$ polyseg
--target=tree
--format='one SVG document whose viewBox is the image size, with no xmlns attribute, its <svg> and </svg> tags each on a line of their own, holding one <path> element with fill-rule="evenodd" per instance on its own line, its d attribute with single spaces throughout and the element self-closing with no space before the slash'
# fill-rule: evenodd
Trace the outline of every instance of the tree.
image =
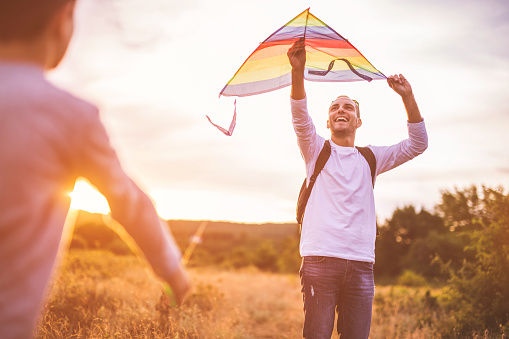
<svg viewBox="0 0 509 339">
<path fill-rule="evenodd" d="M 476 228 L 476 220 L 480 218 L 483 213 L 483 199 L 479 198 L 477 186 L 473 185 L 462 190 L 455 189 L 453 193 L 446 190 L 441 192 L 442 200 L 435 208 L 438 214 L 443 218 L 445 226 L 448 227 L 450 231 L 456 232 L 461 231 L 469 231 Z"/>
<path fill-rule="evenodd" d="M 436 253 L 433 252 L 431 247 L 425 247 L 425 240 L 430 234 L 441 235 L 447 232 L 442 219 L 439 216 L 432 214 L 424 209 L 417 213 L 414 206 L 410 205 L 395 210 L 390 220 L 380 228 L 380 235 L 377 239 L 376 246 L 376 271 L 377 276 L 383 276 L 394 277 L 401 273 L 405 269 L 411 268 L 417 271 L 422 270 L 422 267 L 430 265 Z M 414 257 L 409 254 L 415 255 L 420 254 L 417 263 Z"/>
<path fill-rule="evenodd" d="M 468 248 L 473 254 L 472 258 L 465 260 L 460 270 L 456 271 L 452 270 L 448 288 L 448 292 L 450 296 L 450 308 L 453 313 L 455 326 L 460 335 L 469 335 L 475 330 L 489 329 L 492 334 L 509 330 L 509 195 L 505 194 L 502 188 L 492 189 L 483 186 L 481 196 L 472 186 L 466 190 L 443 194 L 448 203 L 439 206 L 444 212 L 448 222 L 470 230 L 466 235 L 470 242 Z M 456 211 L 453 207 L 460 207 Z M 468 215 L 471 219 L 467 220 Z"/>
</svg>

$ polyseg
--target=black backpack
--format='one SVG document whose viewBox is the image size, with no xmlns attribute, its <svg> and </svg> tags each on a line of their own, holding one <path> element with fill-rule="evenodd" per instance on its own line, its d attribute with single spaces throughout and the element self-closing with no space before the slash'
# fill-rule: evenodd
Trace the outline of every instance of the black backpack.
<svg viewBox="0 0 509 339">
<path fill-rule="evenodd" d="M 307 186 L 307 181 L 305 178 L 303 183 L 299 194 L 296 213 L 296 218 L 298 223 L 302 226 L 303 218 L 306 206 L 312 189 L 319 174 L 325 165 L 329 158 L 331 153 L 331 148 L 330 141 L 326 140 L 324 145 L 316 161 L 315 166 L 314 172 L 310 179 L 309 186 Z M 373 187 L 374 187 L 374 183 L 376 167 L 376 159 L 371 149 L 367 147 L 361 147 L 355 146 L 360 153 L 364 156 L 370 167 Z M 377 229 L 377 236 L 378 234 L 378 227 Z"/>
</svg>

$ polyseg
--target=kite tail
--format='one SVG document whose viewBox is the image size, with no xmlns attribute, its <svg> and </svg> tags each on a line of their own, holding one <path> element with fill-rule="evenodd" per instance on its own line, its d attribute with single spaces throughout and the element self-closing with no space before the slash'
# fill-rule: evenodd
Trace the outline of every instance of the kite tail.
<svg viewBox="0 0 509 339">
<path fill-rule="evenodd" d="M 213 123 L 208 115 L 206 115 L 207 118 L 211 124 L 217 128 L 226 135 L 230 137 L 233 133 L 234 129 L 236 125 L 236 99 L 234 102 L 234 113 L 229 129 L 227 130 L 224 128 L 218 125 Z"/>
<path fill-rule="evenodd" d="M 308 73 L 311 74 L 315 75 L 324 76 L 328 74 L 332 69 L 336 60 L 340 60 L 345 62 L 348 66 L 352 72 L 361 78 L 369 82 L 373 80 L 374 79 L 370 77 L 363 74 L 359 73 L 347 59 L 343 58 L 339 58 L 331 61 L 326 71 L 321 71 L 309 70 Z"/>
</svg>

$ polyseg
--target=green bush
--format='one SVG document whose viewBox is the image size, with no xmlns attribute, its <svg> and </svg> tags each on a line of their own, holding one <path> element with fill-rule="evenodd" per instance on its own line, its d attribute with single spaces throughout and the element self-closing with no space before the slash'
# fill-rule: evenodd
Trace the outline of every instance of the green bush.
<svg viewBox="0 0 509 339">
<path fill-rule="evenodd" d="M 261 243 L 255 251 L 253 262 L 255 266 L 262 270 L 273 271 L 273 272 L 277 271 L 278 254 L 275 249 L 272 241 L 267 240 Z"/>
<path fill-rule="evenodd" d="M 400 285 L 411 287 L 419 287 L 426 286 L 427 282 L 425 278 L 421 275 L 409 270 L 405 270 L 397 279 L 397 283 Z"/>
<path fill-rule="evenodd" d="M 277 265 L 278 267 L 278 271 L 284 273 L 298 273 L 301 263 L 301 259 L 299 251 L 299 238 L 293 236 L 289 236 L 283 241 L 282 248 L 280 252 L 281 253 L 278 259 Z"/>
<path fill-rule="evenodd" d="M 223 261 L 221 265 L 226 268 L 238 269 L 252 265 L 252 260 L 251 256 L 249 252 L 246 248 L 242 247 L 235 247 L 227 257 Z"/>
</svg>

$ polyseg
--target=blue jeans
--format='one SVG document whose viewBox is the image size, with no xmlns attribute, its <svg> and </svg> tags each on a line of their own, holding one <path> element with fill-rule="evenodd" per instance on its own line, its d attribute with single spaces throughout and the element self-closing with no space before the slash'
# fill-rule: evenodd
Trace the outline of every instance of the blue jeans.
<svg viewBox="0 0 509 339">
<path fill-rule="evenodd" d="M 341 339 L 347 339 L 368 338 L 370 330 L 373 300 L 375 287 L 374 285 L 373 264 L 368 262 L 362 262 L 322 256 L 303 256 L 300 272 L 305 318 L 303 332 L 303 337 L 307 339 L 316 338 L 323 338 L 330 339 L 333 331 L 336 310 L 338 314 L 337 330 L 341 335 Z"/>
</svg>

